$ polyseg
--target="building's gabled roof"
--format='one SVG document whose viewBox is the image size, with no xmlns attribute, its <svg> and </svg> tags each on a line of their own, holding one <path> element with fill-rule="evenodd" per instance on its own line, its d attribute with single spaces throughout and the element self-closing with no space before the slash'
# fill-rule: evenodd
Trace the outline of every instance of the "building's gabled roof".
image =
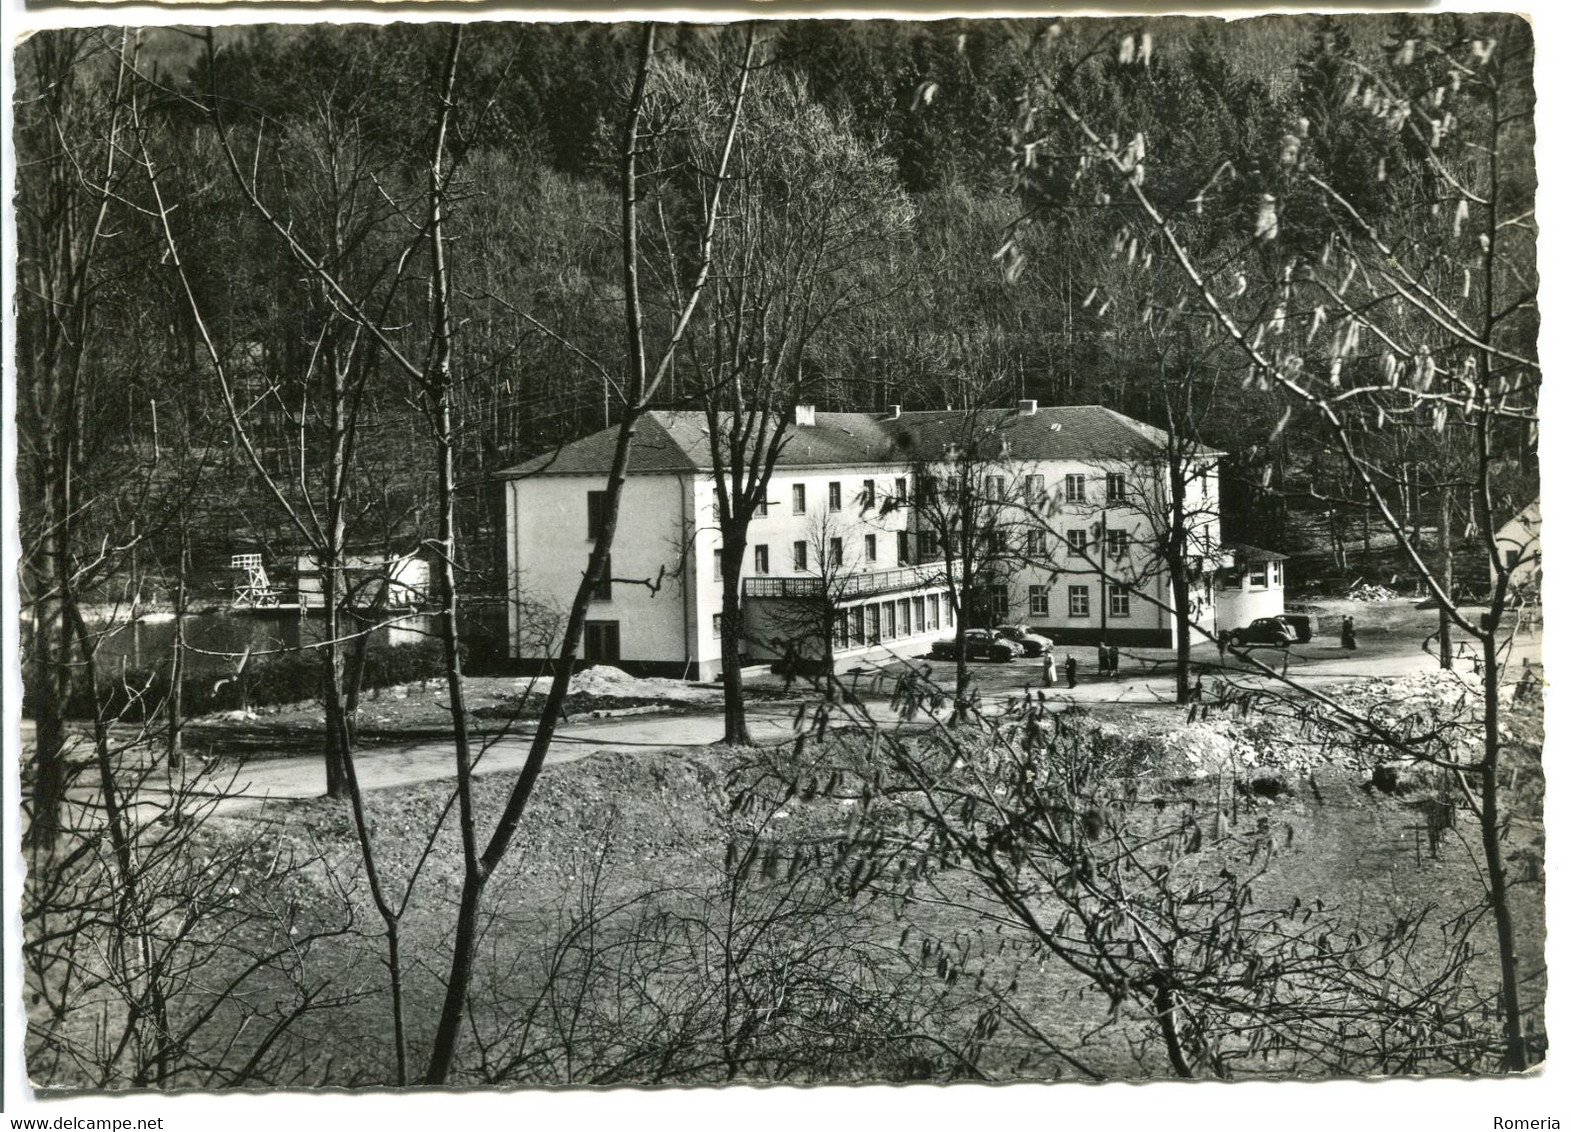
<svg viewBox="0 0 1571 1132">
<path fill-rule="evenodd" d="M 878 464 L 901 458 L 892 453 L 889 439 L 879 414 L 817 412 L 813 426 L 789 425 L 776 467 L 798 467 Z M 710 435 L 705 414 L 698 412 L 656 413 L 662 425 L 692 455 L 695 465 L 706 470 L 711 467 Z M 768 428 L 767 422 L 757 422 L 753 429 Z"/>
<path fill-rule="evenodd" d="M 917 411 L 894 416 L 888 413 L 816 413 L 812 426 L 790 425 L 776 468 L 836 467 L 942 461 L 951 445 L 963 442 L 967 435 L 981 437 L 985 455 L 1027 460 L 1149 459 L 1165 453 L 1167 433 L 1101 406 L 1041 407 L 1033 413 L 1009 409 Z M 695 411 L 654 411 L 639 422 L 629 460 L 629 474 L 690 473 L 711 468 L 710 436 L 705 414 Z M 594 475 L 608 472 L 619 430 L 613 426 L 499 473 L 507 478 L 541 475 Z M 1216 450 L 1201 448 L 1202 454 L 1221 455 Z"/>
<path fill-rule="evenodd" d="M 609 471 L 614 455 L 619 429 L 612 426 L 498 473 L 505 478 L 538 475 L 604 475 Z M 699 466 L 661 423 L 660 418 L 666 414 L 650 413 L 642 420 L 634 434 L 629 457 L 629 474 L 670 473 L 692 473 Z"/>
<path fill-rule="evenodd" d="M 1540 500 L 1536 498 L 1496 531 L 1497 537 L 1513 525 L 1518 525 L 1535 535 L 1540 530 L 1542 521 L 1541 519 Z"/>
<path fill-rule="evenodd" d="M 1237 542 L 1224 543 L 1223 549 L 1233 554 L 1236 561 L 1243 562 L 1286 561 L 1290 556 L 1284 553 L 1255 547 Z"/>
<path fill-rule="evenodd" d="M 1169 434 L 1101 405 L 1047 406 L 1030 413 L 1009 409 L 919 411 L 881 422 L 901 460 L 940 461 L 949 445 L 964 442 L 967 435 L 984 438 L 981 445 L 984 456 L 1004 455 L 1023 460 L 1137 460 L 1165 456 Z M 1222 453 L 1201 447 L 1199 453 L 1217 455 Z M 997 451 L 990 451 L 996 439 Z"/>
</svg>

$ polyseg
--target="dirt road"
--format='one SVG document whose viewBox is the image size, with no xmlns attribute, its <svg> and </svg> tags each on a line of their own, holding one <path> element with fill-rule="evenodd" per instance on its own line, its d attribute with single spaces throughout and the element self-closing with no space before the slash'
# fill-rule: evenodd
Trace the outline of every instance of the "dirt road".
<svg viewBox="0 0 1571 1132">
<path fill-rule="evenodd" d="M 664 716 L 645 714 L 619 719 L 560 725 L 552 742 L 547 766 L 576 761 L 607 750 L 641 750 L 704 746 L 721 742 L 727 729 L 722 715 L 718 712 Z M 379 790 L 452 777 L 452 744 L 438 738 L 357 751 L 355 763 L 363 789 Z M 250 761 L 233 784 L 239 798 L 227 799 L 223 807 L 245 804 L 245 799 L 319 798 L 327 786 L 321 755 L 296 755 L 292 757 Z M 499 774 L 521 769 L 534 737 L 534 727 L 523 727 L 492 744 L 474 765 L 475 774 Z M 796 708 L 772 704 L 754 710 L 748 720 L 759 743 L 779 743 L 791 738 Z"/>
<path fill-rule="evenodd" d="M 1008 698 L 1027 694 L 1055 705 L 1152 705 L 1173 703 L 1173 653 L 1159 650 L 1127 650 L 1117 678 L 1096 677 L 1094 649 L 1058 649 L 1059 661 L 1076 655 L 1081 676 L 1076 688 L 1044 689 L 1036 662 L 971 665 L 984 711 L 1000 710 Z M 653 750 L 712 745 L 724 739 L 723 717 L 717 705 L 679 713 L 632 714 L 617 718 L 572 721 L 559 727 L 546 765 L 572 762 L 599 752 Z M 1415 624 L 1374 627 L 1359 651 L 1348 652 L 1325 638 L 1292 648 L 1286 655 L 1287 675 L 1317 692 L 1371 678 L 1396 678 L 1437 669 L 1436 659 L 1422 651 Z M 325 772 L 320 752 L 294 744 L 295 753 L 222 760 L 199 775 L 194 784 L 201 793 L 225 795 L 219 809 L 246 807 L 267 801 L 320 797 L 325 790 Z M 374 791 L 452 777 L 452 743 L 439 733 L 360 749 L 355 758 L 361 785 Z M 953 665 L 938 661 L 893 660 L 845 676 L 872 718 L 885 726 L 897 723 L 888 695 L 899 673 L 925 668 L 940 686 L 953 685 Z M 756 700 L 749 706 L 753 739 L 765 744 L 790 740 L 805 707 L 810 716 L 818 702 L 812 689 L 804 688 L 804 700 Z M 525 761 L 535 728 L 523 723 L 483 751 L 474 769 L 477 774 L 515 773 Z M 1208 685 L 1224 675 L 1230 685 L 1266 684 L 1273 680 L 1232 656 L 1220 665 L 1214 651 L 1196 650 L 1195 659 Z M 1540 637 L 1523 636 L 1512 650 L 1511 667 L 1540 658 Z M 1262 648 L 1251 655 L 1278 672 L 1284 661 L 1283 650 Z M 773 681 L 761 671 L 753 677 L 761 683 Z M 1464 655 L 1458 667 L 1472 664 Z"/>
</svg>

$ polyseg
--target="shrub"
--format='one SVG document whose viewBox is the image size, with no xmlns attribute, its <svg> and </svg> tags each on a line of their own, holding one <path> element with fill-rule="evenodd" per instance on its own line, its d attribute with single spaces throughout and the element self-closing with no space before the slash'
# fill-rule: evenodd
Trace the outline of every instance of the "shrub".
<svg viewBox="0 0 1571 1132">
<path fill-rule="evenodd" d="M 249 660 L 238 677 L 209 672 L 187 673 L 182 678 L 183 706 L 187 716 L 320 698 L 322 661 L 315 649 Z M 152 668 L 130 669 L 109 688 L 108 703 L 95 706 L 90 688 L 78 687 L 66 709 L 69 716 L 86 719 L 106 708 L 111 717 L 128 722 L 142 722 L 161 708 L 169 692 L 167 664 Z M 438 679 L 446 673 L 440 641 L 422 641 L 405 645 L 379 645 L 368 647 L 362 686 L 363 691 L 421 680 Z M 30 680 L 24 694 L 24 714 L 32 714 L 40 691 Z"/>
</svg>

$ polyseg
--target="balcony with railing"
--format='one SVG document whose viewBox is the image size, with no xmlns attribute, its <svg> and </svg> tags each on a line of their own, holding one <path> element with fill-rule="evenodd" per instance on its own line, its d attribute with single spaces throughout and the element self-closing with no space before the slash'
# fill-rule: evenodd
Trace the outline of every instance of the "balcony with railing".
<svg viewBox="0 0 1571 1132">
<path fill-rule="evenodd" d="M 830 586 L 837 601 L 913 589 L 934 584 L 933 571 L 912 566 L 875 571 L 842 574 L 834 579 Z M 743 579 L 743 597 L 772 598 L 820 598 L 827 592 L 824 579 L 816 577 L 788 577 L 756 576 Z"/>
</svg>

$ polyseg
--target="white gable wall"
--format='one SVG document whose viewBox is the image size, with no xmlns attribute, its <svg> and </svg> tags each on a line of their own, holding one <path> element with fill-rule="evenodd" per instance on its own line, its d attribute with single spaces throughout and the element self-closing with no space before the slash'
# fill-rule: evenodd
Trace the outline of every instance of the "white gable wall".
<svg viewBox="0 0 1571 1132">
<path fill-rule="evenodd" d="M 666 574 L 657 592 L 636 584 L 614 584 L 610 601 L 593 601 L 588 608 L 588 621 L 617 621 L 623 662 L 649 664 L 677 673 L 693 656 L 693 614 L 689 600 L 691 588 L 678 572 L 686 530 L 691 524 L 691 480 L 673 475 L 629 475 L 621 499 L 618 527 L 610 555 L 613 577 L 656 580 L 663 566 Z M 588 495 L 605 487 L 604 476 L 543 476 L 507 481 L 509 584 L 509 628 L 512 656 L 539 660 L 556 654 L 570 607 L 593 547 L 588 525 Z M 561 621 L 547 648 L 527 638 L 532 618 L 521 606 L 536 602 Z"/>
<path fill-rule="evenodd" d="M 1501 527 L 1495 536 L 1498 552 L 1504 562 L 1511 563 L 1509 585 L 1532 600 L 1536 600 L 1541 589 L 1542 571 L 1542 558 L 1540 538 L 1541 520 L 1539 505 L 1535 502 Z M 1497 575 L 1492 561 L 1490 569 L 1492 579 Z"/>
</svg>

